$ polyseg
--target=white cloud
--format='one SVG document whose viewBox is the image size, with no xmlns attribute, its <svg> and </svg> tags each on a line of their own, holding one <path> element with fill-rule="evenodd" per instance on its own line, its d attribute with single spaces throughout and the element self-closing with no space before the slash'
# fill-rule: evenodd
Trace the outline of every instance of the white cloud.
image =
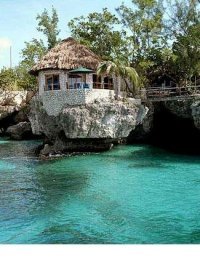
<svg viewBox="0 0 200 264">
<path fill-rule="evenodd" d="M 0 49 L 6 49 L 10 47 L 11 45 L 11 41 L 7 38 L 0 38 Z"/>
</svg>

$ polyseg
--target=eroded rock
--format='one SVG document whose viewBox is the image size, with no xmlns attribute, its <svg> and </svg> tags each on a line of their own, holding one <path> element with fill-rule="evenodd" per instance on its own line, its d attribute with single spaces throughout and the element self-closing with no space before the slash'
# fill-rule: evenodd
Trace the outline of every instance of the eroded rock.
<svg viewBox="0 0 200 264">
<path fill-rule="evenodd" d="M 141 123 L 147 111 L 143 105 L 137 103 L 125 101 L 118 101 L 114 100 L 110 101 L 98 101 L 89 104 L 77 106 L 65 106 L 58 115 L 48 115 L 42 103 L 42 101 L 37 98 L 33 98 L 31 105 L 31 110 L 29 115 L 29 119 L 31 123 L 33 133 L 37 135 L 44 134 L 52 144 L 51 151 L 54 151 L 55 153 L 71 151 L 83 151 L 87 152 L 92 151 L 99 151 L 109 149 L 113 146 L 112 145 L 121 139 L 127 138 L 130 132 L 135 129 L 137 124 Z"/>
<path fill-rule="evenodd" d="M 11 126 L 6 130 L 6 134 L 10 136 L 11 139 L 17 140 L 28 139 L 32 137 L 33 135 L 32 136 L 32 131 L 30 122 L 21 122 L 16 125 Z"/>
</svg>

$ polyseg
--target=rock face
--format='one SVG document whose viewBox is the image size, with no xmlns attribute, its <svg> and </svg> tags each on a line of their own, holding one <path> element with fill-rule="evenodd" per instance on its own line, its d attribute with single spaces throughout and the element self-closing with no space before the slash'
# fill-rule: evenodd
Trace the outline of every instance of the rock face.
<svg viewBox="0 0 200 264">
<path fill-rule="evenodd" d="M 33 92 L 23 91 L 4 91 L 0 93 L 0 120 L 7 117 L 8 116 L 15 112 L 17 112 L 21 109 L 26 106 L 27 103 L 31 98 L 34 94 Z"/>
<path fill-rule="evenodd" d="M 137 124 L 141 123 L 145 115 L 146 111 L 145 107 L 139 103 L 124 101 L 117 101 L 113 100 L 107 101 L 98 101 L 89 104 L 77 106 L 65 106 L 58 115 L 48 115 L 43 105 L 42 101 L 37 98 L 34 98 L 31 103 L 31 110 L 29 115 L 29 119 L 31 123 L 33 133 L 37 135 L 43 134 L 46 138 L 46 142 L 48 142 L 50 146 L 45 146 L 43 153 L 47 154 L 49 152 L 55 153 L 73 151 L 83 151 L 102 150 L 111 148 L 113 143 L 118 142 L 122 139 L 128 137 L 129 133 L 135 128 Z"/>
<path fill-rule="evenodd" d="M 140 142 L 144 142 L 147 140 L 148 140 L 149 133 L 151 132 L 153 125 L 154 107 L 152 103 L 148 103 L 145 107 L 145 115 L 141 123 L 140 123 L 136 126 L 135 130 L 132 130 L 128 138 L 128 142 L 131 143 Z"/>
<path fill-rule="evenodd" d="M 181 118 L 192 118 L 192 113 L 191 106 L 193 102 L 194 101 L 189 100 L 185 101 L 182 100 L 178 101 L 170 101 L 163 103 L 164 107 L 170 111 L 172 113 Z"/>
<path fill-rule="evenodd" d="M 164 148 L 174 152 L 188 154 L 198 154 L 199 156 L 200 150 L 200 100 L 193 99 L 191 100 L 181 100 L 162 102 L 153 102 L 152 104 L 148 104 L 149 111 L 144 119 L 142 124 L 138 125 L 134 131 L 132 131 L 127 141 L 131 143 L 135 142 L 146 143 L 156 146 Z"/>
<path fill-rule="evenodd" d="M 200 129 L 200 100 L 196 100 L 192 99 L 194 100 L 183 101 L 169 102 L 165 103 L 165 107 L 172 113 L 182 118 L 187 118 L 193 120 L 194 124 L 196 127 L 196 128 Z"/>
<path fill-rule="evenodd" d="M 11 139 L 18 140 L 26 139 L 32 137 L 32 131 L 30 122 L 21 122 L 16 125 L 11 126 L 6 130 L 6 134 L 10 136 Z"/>
<path fill-rule="evenodd" d="M 31 99 L 34 94 L 33 92 L 25 91 L 2 91 L 4 92 L 0 92 L 0 130 L 2 134 L 3 135 L 8 126 L 14 125 L 20 122 L 28 121 L 28 117 L 27 114 L 29 110 L 27 106 L 28 103 Z"/>
<path fill-rule="evenodd" d="M 183 101 L 185 100 L 181 100 L 177 101 L 172 101 L 156 103 L 149 103 L 145 105 L 149 108 L 147 114 L 143 120 L 142 124 L 139 124 L 133 132 L 132 130 L 131 137 L 132 141 L 144 141 L 152 131 L 154 124 L 154 115 L 158 112 L 160 112 L 163 108 L 165 109 L 176 116 L 182 119 L 187 119 L 191 120 L 194 124 L 196 128 L 200 130 L 200 100 L 191 100 Z"/>
<path fill-rule="evenodd" d="M 191 111 L 192 117 L 194 121 L 195 126 L 200 130 L 200 100 L 195 102 L 191 105 L 191 107 L 192 113 Z"/>
</svg>

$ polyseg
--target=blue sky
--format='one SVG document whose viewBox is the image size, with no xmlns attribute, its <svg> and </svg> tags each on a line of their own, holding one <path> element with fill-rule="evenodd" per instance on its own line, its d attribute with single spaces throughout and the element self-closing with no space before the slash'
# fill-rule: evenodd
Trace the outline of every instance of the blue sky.
<svg viewBox="0 0 200 264">
<path fill-rule="evenodd" d="M 119 6 L 123 2 L 128 4 L 132 1 L 130 0 L 72 0 L 4 0 L 0 0 L 0 69 L 4 66 L 9 67 L 9 48 L 12 44 L 12 51 L 13 65 L 15 65 L 19 62 L 20 58 L 20 51 L 24 46 L 24 41 L 29 41 L 33 38 L 42 38 L 42 33 L 37 32 L 36 27 L 37 27 L 36 16 L 37 14 L 42 12 L 46 8 L 47 10 L 51 10 L 52 5 L 55 7 L 58 13 L 60 21 L 59 23 L 59 27 L 61 30 L 60 38 L 65 38 L 70 35 L 70 33 L 67 27 L 67 24 L 70 19 L 96 11 L 98 12 L 102 10 L 102 8 L 107 7 L 111 12 L 115 12 L 115 8 Z"/>
</svg>

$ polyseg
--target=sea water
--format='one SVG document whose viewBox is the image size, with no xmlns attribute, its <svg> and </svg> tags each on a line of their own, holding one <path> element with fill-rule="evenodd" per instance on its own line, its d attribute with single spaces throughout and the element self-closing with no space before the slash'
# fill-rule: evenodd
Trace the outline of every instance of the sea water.
<svg viewBox="0 0 200 264">
<path fill-rule="evenodd" d="M 19 244 L 49 243 L 78 244 L 105 244 L 168 243 L 200 243 L 200 157 L 176 155 L 147 145 L 119 146 L 108 152 L 83 155 L 43 161 L 38 159 L 34 154 L 34 148 L 40 142 L 32 141 L 12 141 L 0 140 L 0 243 Z"/>
</svg>

